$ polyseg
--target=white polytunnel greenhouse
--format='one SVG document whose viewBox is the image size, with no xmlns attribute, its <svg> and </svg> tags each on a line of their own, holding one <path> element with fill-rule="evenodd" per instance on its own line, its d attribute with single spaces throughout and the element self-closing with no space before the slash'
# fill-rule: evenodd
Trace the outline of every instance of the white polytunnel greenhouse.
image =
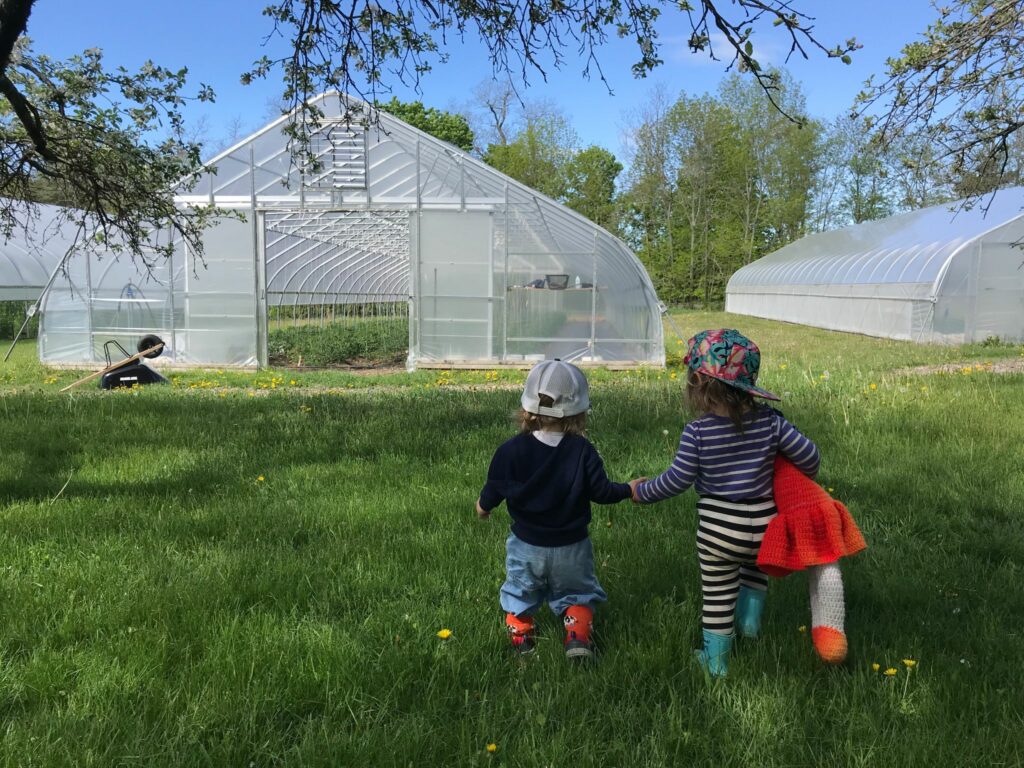
<svg viewBox="0 0 1024 768">
<path fill-rule="evenodd" d="M 176 198 L 178 205 L 212 204 L 233 212 L 205 232 L 202 262 L 182 245 L 150 271 L 126 255 L 73 253 L 56 273 L 41 302 L 39 352 L 45 364 L 102 362 L 104 343 L 114 339 L 130 350 L 145 334 L 156 334 L 168 343 L 162 362 L 183 365 L 265 366 L 273 362 L 278 339 L 295 329 L 326 329 L 349 317 L 400 330 L 400 356 L 409 366 L 530 364 L 534 360 L 557 357 L 585 364 L 618 365 L 664 364 L 663 332 L 658 301 L 648 275 L 634 254 L 618 239 L 575 212 L 500 173 L 462 151 L 383 113 L 371 116 L 363 103 L 350 100 L 347 120 L 342 97 L 330 93 L 315 100 L 325 115 L 311 145 L 319 161 L 305 172 L 292 161 L 282 118 L 209 161 L 214 170 Z M 46 267 L 30 281 L 37 286 L 46 281 Z"/>
<path fill-rule="evenodd" d="M 832 231 L 809 235 L 734 272 L 727 286 L 726 309 L 730 312 L 882 337 L 936 343 L 969 343 L 995 337 L 1008 341 L 1024 341 L 1024 193 L 1024 188 L 1004 189 L 967 209 L 960 202 L 940 205 Z"/>
</svg>

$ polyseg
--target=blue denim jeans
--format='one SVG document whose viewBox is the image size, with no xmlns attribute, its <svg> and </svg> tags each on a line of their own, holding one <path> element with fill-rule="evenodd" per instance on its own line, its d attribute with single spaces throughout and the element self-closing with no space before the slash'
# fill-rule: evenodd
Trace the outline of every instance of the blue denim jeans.
<svg viewBox="0 0 1024 768">
<path fill-rule="evenodd" d="M 606 601 L 607 597 L 596 577 L 592 544 L 589 538 L 573 544 L 556 547 L 547 547 L 531 545 L 510 534 L 506 543 L 506 579 L 501 589 L 500 600 L 502 609 L 519 617 L 531 616 L 546 601 L 554 615 L 561 616 L 567 608 L 576 605 L 593 607 L 597 603 Z"/>
</svg>

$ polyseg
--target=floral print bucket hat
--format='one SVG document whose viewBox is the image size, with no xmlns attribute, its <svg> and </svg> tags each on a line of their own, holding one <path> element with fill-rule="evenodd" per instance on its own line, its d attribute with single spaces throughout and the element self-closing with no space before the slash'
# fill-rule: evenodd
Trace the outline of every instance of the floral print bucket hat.
<svg viewBox="0 0 1024 768">
<path fill-rule="evenodd" d="M 756 396 L 776 401 L 782 399 L 775 394 L 756 386 L 760 362 L 760 351 L 756 344 L 734 329 L 713 329 L 699 332 L 688 341 L 688 353 L 684 359 L 689 371 L 709 376 Z"/>
</svg>

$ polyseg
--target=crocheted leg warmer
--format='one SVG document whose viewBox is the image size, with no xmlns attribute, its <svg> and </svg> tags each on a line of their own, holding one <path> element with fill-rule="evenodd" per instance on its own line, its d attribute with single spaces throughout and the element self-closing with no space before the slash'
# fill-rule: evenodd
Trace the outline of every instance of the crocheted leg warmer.
<svg viewBox="0 0 1024 768">
<path fill-rule="evenodd" d="M 812 622 L 812 639 L 815 649 L 822 660 L 827 663 L 836 664 L 843 662 L 846 658 L 848 645 L 844 629 L 845 615 L 844 595 L 841 571 L 838 563 L 829 563 L 821 566 L 813 566 L 808 568 Z"/>
</svg>

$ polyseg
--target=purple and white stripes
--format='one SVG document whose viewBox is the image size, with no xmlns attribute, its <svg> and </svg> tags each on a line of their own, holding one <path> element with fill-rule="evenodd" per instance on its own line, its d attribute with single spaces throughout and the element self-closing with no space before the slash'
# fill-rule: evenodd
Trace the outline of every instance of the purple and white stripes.
<svg viewBox="0 0 1024 768">
<path fill-rule="evenodd" d="M 700 496 L 714 496 L 737 501 L 772 497 L 773 465 L 778 452 L 789 459 L 805 474 L 813 478 L 818 469 L 820 459 L 817 447 L 778 412 L 770 408 L 759 408 L 744 415 L 744 428 L 741 432 L 728 417 L 707 414 L 687 424 L 682 433 L 678 449 L 671 466 L 659 476 L 639 486 L 636 493 L 642 502 L 651 503 L 678 495 L 693 485 Z"/>
</svg>

